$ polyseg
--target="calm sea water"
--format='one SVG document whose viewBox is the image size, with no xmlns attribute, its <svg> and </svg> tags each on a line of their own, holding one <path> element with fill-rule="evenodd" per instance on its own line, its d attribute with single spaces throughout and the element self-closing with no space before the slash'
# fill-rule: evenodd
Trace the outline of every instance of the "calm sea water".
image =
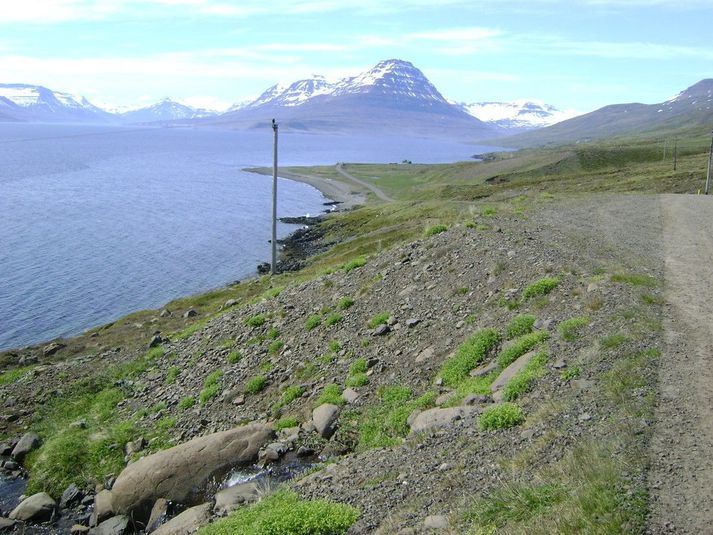
<svg viewBox="0 0 713 535">
<path fill-rule="evenodd" d="M 243 167 L 271 165 L 271 131 L 239 132 L 195 129 L 138 129 L 89 126 L 0 124 L 0 292 L 0 350 L 78 333 L 139 309 L 156 308 L 176 297 L 211 289 L 254 274 L 257 263 L 269 259 L 271 178 L 242 172 Z M 441 162 L 464 160 L 481 148 L 434 140 L 314 135 L 280 132 L 280 165 L 332 164 L 339 161 L 388 162 L 409 159 L 415 162 Z M 279 216 L 313 214 L 323 211 L 326 200 L 315 188 L 302 184 L 283 180 L 279 181 Z M 281 238 L 296 227 L 279 225 Z"/>
</svg>

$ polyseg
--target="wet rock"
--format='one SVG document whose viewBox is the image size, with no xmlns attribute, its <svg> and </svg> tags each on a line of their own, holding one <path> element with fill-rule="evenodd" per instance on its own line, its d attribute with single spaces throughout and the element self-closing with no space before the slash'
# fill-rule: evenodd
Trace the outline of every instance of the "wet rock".
<svg viewBox="0 0 713 535">
<path fill-rule="evenodd" d="M 201 505 L 190 508 L 180 514 L 161 526 L 157 530 L 153 532 L 156 535 L 190 535 L 209 523 L 211 514 L 211 503 L 206 503 Z"/>
<path fill-rule="evenodd" d="M 255 423 L 226 431 L 196 438 L 188 442 L 143 458 L 125 468 L 119 476 L 112 491 L 114 511 L 120 513 L 127 513 L 140 508 L 147 509 L 159 498 L 185 503 L 195 487 L 200 487 L 217 472 L 222 471 L 236 465 L 256 460 L 259 450 L 274 436 L 271 427 L 263 424 Z"/>
<path fill-rule="evenodd" d="M 62 510 L 72 506 L 77 503 L 82 499 L 82 493 L 75 483 L 71 483 L 64 491 L 61 496 L 59 506 Z"/>
<path fill-rule="evenodd" d="M 14 528 L 16 521 L 11 519 L 7 518 L 0 517 L 0 533 L 7 533 L 11 532 Z"/>
<path fill-rule="evenodd" d="M 124 535 L 131 532 L 129 525 L 130 520 L 128 516 L 121 515 L 119 516 L 115 516 L 103 521 L 96 527 L 89 530 L 89 535 Z"/>
<path fill-rule="evenodd" d="M 152 508 L 146 527 L 146 533 L 150 533 L 156 530 L 164 521 L 167 515 L 168 501 L 163 498 L 157 499 Z"/>
<path fill-rule="evenodd" d="M 339 407 L 332 404 L 323 404 L 313 410 L 312 419 L 316 430 L 322 437 L 327 439 L 331 437 L 336 430 L 336 425 L 339 412 Z"/>
<path fill-rule="evenodd" d="M 297 451 L 296 453 L 298 457 L 308 457 L 314 455 L 315 451 L 314 449 L 306 446 L 300 446 Z"/>
<path fill-rule="evenodd" d="M 32 495 L 24 500 L 10 513 L 9 518 L 14 520 L 40 522 L 49 521 L 53 516 L 56 509 L 56 503 L 46 492 L 42 492 Z"/>
<path fill-rule="evenodd" d="M 221 516 L 226 515 L 236 509 L 243 505 L 258 501 L 260 494 L 259 483 L 252 481 L 230 487 L 222 490 L 215 495 L 215 504 L 212 511 L 217 515 Z"/>
<path fill-rule="evenodd" d="M 196 310 L 192 308 L 191 308 L 184 312 L 184 313 L 182 317 L 185 319 L 186 319 L 197 316 L 198 314 Z"/>
<path fill-rule="evenodd" d="M 4 461 L 6 462 L 2 463 L 3 468 L 4 468 L 9 471 L 14 471 L 19 469 L 20 467 L 18 463 L 14 461 Z"/>
<path fill-rule="evenodd" d="M 11 456 L 20 462 L 22 462 L 27 454 L 38 447 L 41 443 L 40 437 L 35 432 L 29 432 L 22 436 L 22 437 L 12 451 Z"/>
<path fill-rule="evenodd" d="M 268 444 L 262 452 L 261 450 L 260 457 L 263 462 L 275 462 L 279 460 L 287 451 L 287 447 L 285 444 L 278 442 Z"/>
<path fill-rule="evenodd" d="M 1 456 L 5 456 L 10 455 L 14 447 L 13 445 L 6 443 L 0 443 L 0 454 Z"/>
</svg>

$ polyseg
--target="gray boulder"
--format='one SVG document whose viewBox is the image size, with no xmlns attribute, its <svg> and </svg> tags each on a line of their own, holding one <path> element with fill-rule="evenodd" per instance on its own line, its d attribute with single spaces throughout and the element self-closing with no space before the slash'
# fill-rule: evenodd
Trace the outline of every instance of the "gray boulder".
<svg viewBox="0 0 713 535">
<path fill-rule="evenodd" d="M 96 527 L 89 530 L 89 535 L 124 535 L 131 532 L 129 525 L 130 521 L 129 516 L 121 515 L 119 516 L 115 516 L 102 522 Z"/>
<path fill-rule="evenodd" d="M 11 455 L 15 459 L 22 462 L 27 454 L 38 447 L 41 443 L 40 437 L 35 432 L 28 432 L 20 439 L 12 451 Z"/>
<path fill-rule="evenodd" d="M 258 501 L 260 494 L 258 482 L 252 481 L 233 486 L 220 491 L 215 496 L 215 504 L 212 511 L 217 515 L 226 515 L 236 509 L 243 505 Z"/>
<path fill-rule="evenodd" d="M 61 496 L 59 505 L 61 509 L 65 508 L 70 507 L 74 504 L 79 502 L 82 498 L 82 494 L 80 490 L 75 483 L 71 483 L 64 491 Z"/>
<path fill-rule="evenodd" d="M 17 521 L 6 518 L 0 517 L 0 533 L 7 533 L 11 532 L 14 528 L 16 522 Z"/>
<path fill-rule="evenodd" d="M 324 438 L 328 439 L 333 435 L 336 430 L 336 424 L 339 412 L 339 407 L 332 404 L 323 404 L 313 410 L 312 420 L 317 432 Z"/>
<path fill-rule="evenodd" d="M 112 503 L 113 496 L 111 491 L 107 490 L 103 490 L 96 494 L 94 501 L 94 509 L 90 521 L 90 526 L 96 526 L 100 524 L 105 520 L 113 516 L 114 513 Z"/>
<path fill-rule="evenodd" d="M 258 423 L 248 425 L 194 439 L 188 442 L 143 458 L 125 468 L 118 477 L 112 489 L 114 513 L 126 514 L 140 508 L 148 514 L 148 510 L 158 498 L 185 503 L 196 487 L 200 487 L 217 472 L 226 470 L 236 465 L 253 461 L 257 458 L 259 450 L 270 441 L 273 435 L 271 427 Z"/>
<path fill-rule="evenodd" d="M 32 495 L 24 500 L 10 513 L 9 518 L 13 520 L 43 522 L 51 519 L 55 512 L 56 508 L 56 503 L 46 492 L 42 492 Z"/>
<path fill-rule="evenodd" d="M 423 411 L 419 413 L 413 420 L 411 424 L 411 433 L 415 433 L 432 429 L 446 427 L 472 413 L 478 409 L 471 407 L 453 407 L 451 408 L 436 408 Z"/>
<path fill-rule="evenodd" d="M 206 503 L 201 505 L 188 509 L 161 526 L 154 532 L 154 535 L 190 535 L 209 523 L 211 515 L 211 503 Z"/>
<path fill-rule="evenodd" d="M 511 379 L 519 372 L 537 355 L 537 351 L 530 351 L 520 357 L 503 370 L 491 385 L 492 396 L 495 401 L 498 402 L 502 401 L 504 388 Z"/>
<path fill-rule="evenodd" d="M 168 501 L 163 498 L 159 498 L 153 505 L 150 516 L 145 529 L 146 533 L 150 533 L 156 530 L 163 522 L 166 516 L 168 507 Z"/>
</svg>

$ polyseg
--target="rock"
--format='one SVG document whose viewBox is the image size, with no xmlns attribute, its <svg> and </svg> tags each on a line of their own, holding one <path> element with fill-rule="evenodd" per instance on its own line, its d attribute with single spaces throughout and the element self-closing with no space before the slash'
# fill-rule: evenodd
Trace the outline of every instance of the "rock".
<svg viewBox="0 0 713 535">
<path fill-rule="evenodd" d="M 245 396 L 243 395 L 239 395 L 234 399 L 233 399 L 232 403 L 237 406 L 243 405 L 245 402 Z"/>
<path fill-rule="evenodd" d="M 4 468 L 9 471 L 14 471 L 19 469 L 20 467 L 18 463 L 17 462 L 8 460 L 3 463 L 2 462 L 3 469 Z"/>
<path fill-rule="evenodd" d="M 312 419 L 317 432 L 324 438 L 328 439 L 333 435 L 336 429 L 336 424 L 339 411 L 339 407 L 332 404 L 323 404 L 313 410 Z"/>
<path fill-rule="evenodd" d="M 145 529 L 146 533 L 150 533 L 158 528 L 162 524 L 166 517 L 168 506 L 168 501 L 162 497 L 156 500 L 153 506 Z"/>
<path fill-rule="evenodd" d="M 143 437 L 139 437 L 139 438 L 133 441 L 126 443 L 124 447 L 124 451 L 127 456 L 130 456 L 141 451 L 145 447 L 146 443 L 145 439 Z"/>
<path fill-rule="evenodd" d="M 99 525 L 105 520 L 109 518 L 114 514 L 112 501 L 113 497 L 112 492 L 108 490 L 102 490 L 95 495 L 94 504 L 94 510 L 92 514 L 92 521 L 89 525 Z"/>
<path fill-rule="evenodd" d="M 67 346 L 66 345 L 58 342 L 52 342 L 43 348 L 42 353 L 43 351 L 43 356 L 47 357 L 52 355 L 56 353 L 60 350 Z"/>
<path fill-rule="evenodd" d="M 315 451 L 314 449 L 306 446 L 300 446 L 295 454 L 299 457 L 308 457 L 314 455 Z"/>
<path fill-rule="evenodd" d="M 160 312 L 159 316 L 163 318 L 168 317 L 169 317 L 173 314 L 168 309 L 164 309 Z"/>
<path fill-rule="evenodd" d="M 581 413 L 578 417 L 578 421 L 580 422 L 584 422 L 588 421 L 592 419 L 592 417 L 590 413 L 584 412 L 585 413 Z"/>
<path fill-rule="evenodd" d="M 64 491 L 61 496 L 59 505 L 60 509 L 64 509 L 70 507 L 75 503 L 79 503 L 82 498 L 82 494 L 80 490 L 75 483 L 71 483 Z"/>
<path fill-rule="evenodd" d="M 13 449 L 13 445 L 6 443 L 0 443 L 0 456 L 5 456 L 10 455 Z"/>
<path fill-rule="evenodd" d="M 435 353 L 435 349 L 434 346 L 429 346 L 429 347 L 425 349 L 416 357 L 415 362 L 418 363 L 425 362 L 423 361 L 429 360 L 433 357 Z"/>
<path fill-rule="evenodd" d="M 346 388 L 342 393 L 342 398 L 349 404 L 353 404 L 359 397 L 359 396 L 358 392 L 357 392 L 351 388 Z"/>
<path fill-rule="evenodd" d="M 474 407 L 453 407 L 451 408 L 436 408 L 423 411 L 414 418 L 411 424 L 411 433 L 414 433 L 431 429 L 445 427 L 450 425 L 454 422 L 475 411 Z"/>
<path fill-rule="evenodd" d="M 436 406 L 440 407 L 446 404 L 449 400 L 455 396 L 455 392 L 447 392 L 445 393 L 440 395 L 436 398 L 435 403 Z"/>
<path fill-rule="evenodd" d="M 13 520 L 42 522 L 52 519 L 56 509 L 56 504 L 49 494 L 42 492 L 32 495 L 24 500 L 10 513 L 9 518 Z"/>
<path fill-rule="evenodd" d="M 164 342 L 163 338 L 159 335 L 154 335 L 151 339 L 149 343 L 149 348 L 153 348 L 158 346 Z"/>
<path fill-rule="evenodd" d="M 536 351 L 530 351 L 520 357 L 503 370 L 491 385 L 491 392 L 493 392 L 493 399 L 497 402 L 501 401 L 503 395 L 502 391 L 506 384 L 520 371 L 524 368 L 527 364 L 537 353 Z"/>
<path fill-rule="evenodd" d="M 561 369 L 566 367 L 566 363 L 564 359 L 559 359 L 553 364 L 553 368 L 556 369 Z"/>
<path fill-rule="evenodd" d="M 94 502 L 94 496 L 92 495 L 86 495 L 81 499 L 80 504 L 84 506 L 88 506 Z"/>
<path fill-rule="evenodd" d="M 22 436 L 22 437 L 12 451 L 11 455 L 15 459 L 22 462 L 27 454 L 38 447 L 41 443 L 40 437 L 35 432 L 29 432 Z"/>
<path fill-rule="evenodd" d="M 234 299 L 229 299 L 224 303 L 223 308 L 229 308 L 234 306 L 238 304 L 239 301 L 238 301 Z"/>
<path fill-rule="evenodd" d="M 433 529 L 440 530 L 448 528 L 448 520 L 446 516 L 440 515 L 431 515 L 426 517 L 424 521 L 424 528 L 429 529 Z"/>
<path fill-rule="evenodd" d="M 462 405 L 467 406 L 471 406 L 480 403 L 486 403 L 489 401 L 489 397 L 484 395 L 474 394 L 467 394 L 463 400 Z"/>
<path fill-rule="evenodd" d="M 124 535 L 130 532 L 129 525 L 130 520 L 128 516 L 122 515 L 115 516 L 103 521 L 96 527 L 89 530 L 89 535 Z"/>
<path fill-rule="evenodd" d="M 260 452 L 260 458 L 265 462 L 274 462 L 279 460 L 287 451 L 287 447 L 284 443 L 276 442 L 268 445 L 265 449 Z"/>
<path fill-rule="evenodd" d="M 407 328 L 412 328 L 418 325 L 421 321 L 420 319 L 416 318 L 410 318 L 405 321 Z"/>
<path fill-rule="evenodd" d="M 492 372 L 498 368 L 498 363 L 494 361 L 489 363 L 482 365 L 470 371 L 469 374 L 472 377 L 481 377 L 487 375 Z"/>
<path fill-rule="evenodd" d="M 204 503 L 204 504 L 190 508 L 180 514 L 161 526 L 153 533 L 156 535 L 187 535 L 192 534 L 209 523 L 211 512 L 211 503 Z"/>
<path fill-rule="evenodd" d="M 89 527 L 81 525 L 82 524 L 75 524 L 71 527 L 70 532 L 70 534 L 75 535 L 84 535 L 88 533 L 89 533 L 90 529 Z"/>
<path fill-rule="evenodd" d="M 220 491 L 215 496 L 215 504 L 213 508 L 214 513 L 221 516 L 226 515 L 236 509 L 243 505 L 258 501 L 260 496 L 259 483 L 252 481 L 230 487 Z"/>
<path fill-rule="evenodd" d="M 375 336 L 382 336 L 390 332 L 392 328 L 388 325 L 382 324 L 375 328 L 372 333 Z"/>
<path fill-rule="evenodd" d="M 2 533 L 11 532 L 14 528 L 16 522 L 17 521 L 6 518 L 0 517 L 0 533 Z"/>
<path fill-rule="evenodd" d="M 196 310 L 192 308 L 191 308 L 184 312 L 184 313 L 182 317 L 185 319 L 197 316 L 198 314 Z"/>
<path fill-rule="evenodd" d="M 255 461 L 259 451 L 273 436 L 272 428 L 258 422 L 226 431 L 196 438 L 188 442 L 143 458 L 125 468 L 118 477 L 112 491 L 114 511 L 118 513 L 127 513 L 142 508 L 148 517 L 148 510 L 158 498 L 184 503 L 196 487 L 200 487 L 214 474 L 228 469 L 239 464 Z"/>
</svg>

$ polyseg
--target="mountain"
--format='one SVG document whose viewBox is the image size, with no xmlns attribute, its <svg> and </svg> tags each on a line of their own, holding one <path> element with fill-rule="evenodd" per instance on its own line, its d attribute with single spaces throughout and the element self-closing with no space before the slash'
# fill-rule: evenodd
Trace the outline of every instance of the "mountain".
<svg viewBox="0 0 713 535">
<path fill-rule="evenodd" d="M 208 117 L 217 113 L 209 110 L 196 108 L 179 103 L 168 98 L 165 98 L 155 104 L 150 106 L 124 112 L 120 114 L 122 121 L 135 124 L 142 123 L 146 123 L 161 122 Z"/>
<path fill-rule="evenodd" d="M 373 68 L 361 74 L 331 83 L 320 76 L 298 81 L 288 85 L 273 85 L 254 101 L 233 108 L 220 116 L 200 121 L 201 124 L 234 128 L 253 128 L 268 127 L 271 119 L 276 118 L 283 128 L 298 130 L 330 132 L 358 132 L 369 133 L 389 131 L 419 135 L 476 139 L 501 135 L 503 131 L 496 126 L 488 125 L 464 111 L 461 107 L 446 100 L 420 70 L 408 61 L 393 59 L 380 62 Z"/>
<path fill-rule="evenodd" d="M 0 120 L 7 120 L 39 122 L 111 122 L 114 116 L 93 105 L 83 97 L 78 97 L 65 93 L 54 91 L 42 86 L 23 84 L 0 84 Z M 4 115 L 10 119 L 4 119 Z"/>
<path fill-rule="evenodd" d="M 523 100 L 508 102 L 479 102 L 461 105 L 466 112 L 484 122 L 498 127 L 510 133 L 515 133 L 549 126 L 570 118 L 576 114 L 569 112 L 564 112 L 551 105 L 539 102 Z"/>
<path fill-rule="evenodd" d="M 651 105 L 636 103 L 610 105 L 594 111 L 539 130 L 502 139 L 498 139 L 496 143 L 514 147 L 550 144 L 567 144 L 610 137 L 640 135 L 663 135 L 689 130 L 710 129 L 713 124 L 713 79 L 704 79 L 683 91 L 671 99 L 661 103 Z"/>
</svg>

